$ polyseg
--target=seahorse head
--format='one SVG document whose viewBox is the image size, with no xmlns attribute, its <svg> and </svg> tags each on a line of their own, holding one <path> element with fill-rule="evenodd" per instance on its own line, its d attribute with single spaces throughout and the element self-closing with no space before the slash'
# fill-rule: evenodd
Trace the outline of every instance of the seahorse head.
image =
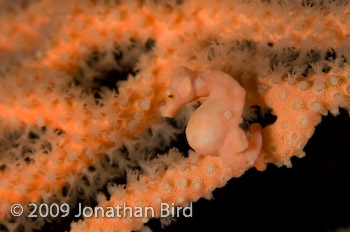
<svg viewBox="0 0 350 232">
<path fill-rule="evenodd" d="M 162 116 L 167 117 L 174 117 L 178 111 L 184 105 L 194 100 L 195 94 L 194 90 L 193 81 L 196 75 L 196 72 L 192 71 L 185 67 L 181 66 L 181 67 L 176 68 L 171 77 L 170 83 L 165 93 L 166 100 L 166 104 L 162 107 L 161 112 Z"/>
</svg>

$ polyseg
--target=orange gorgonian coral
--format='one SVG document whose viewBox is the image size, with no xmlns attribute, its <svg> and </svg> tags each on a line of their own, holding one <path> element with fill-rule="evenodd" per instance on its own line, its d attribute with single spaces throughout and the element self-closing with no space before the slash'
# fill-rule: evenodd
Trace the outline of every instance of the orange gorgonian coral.
<svg viewBox="0 0 350 232">
<path fill-rule="evenodd" d="M 350 5 L 342 1 L 276 1 L 191 0 L 177 1 L 138 0 L 132 1 L 88 0 L 80 1 L 24 1 L 12 2 L 0 0 L 0 230 L 14 231 L 53 230 L 60 224 L 68 225 L 61 230 L 80 231 L 121 231 L 150 230 L 145 224 L 153 217 L 162 217 L 162 204 L 187 207 L 201 198 L 210 198 L 215 189 L 225 186 L 230 179 L 240 177 L 251 167 L 263 172 L 269 164 L 292 167 L 291 157 L 304 157 L 304 148 L 325 114 L 339 115 L 339 108 L 349 111 L 350 103 Z M 220 75 L 207 75 L 204 80 L 225 91 L 234 83 L 237 89 L 244 89 L 246 95 L 224 95 L 225 107 L 231 107 L 232 112 L 223 112 L 224 117 L 233 118 L 235 125 L 223 125 L 217 132 L 223 132 L 225 128 L 235 128 L 234 141 L 216 142 L 216 146 L 226 146 L 223 157 L 205 153 L 205 146 L 194 147 L 195 152 L 187 145 L 184 131 L 189 119 L 193 126 L 188 135 L 206 140 L 208 134 L 196 134 L 197 120 L 204 115 L 197 112 L 195 108 L 204 109 L 209 114 L 208 126 L 216 125 L 219 120 L 213 113 L 221 104 L 206 104 L 210 96 L 199 94 L 182 102 L 198 101 L 186 106 L 172 119 L 162 117 L 161 112 L 166 101 L 166 92 L 173 72 L 182 65 L 196 73 L 206 70 L 216 70 Z M 236 164 L 242 160 L 228 154 L 227 150 L 233 149 L 244 158 L 245 153 L 241 151 L 248 147 L 250 131 L 262 144 L 244 165 Z M 153 214 L 129 215 L 124 206 L 135 208 L 153 208 Z M 259 199 L 260 193 L 253 193 L 251 199 Z M 241 100 L 232 99 L 232 107 L 228 96 L 235 96 Z M 197 143 L 189 138 L 190 146 Z M 209 151 L 222 151 L 216 147 Z M 122 206 L 119 213 L 116 206 Z M 80 212 L 82 205 L 86 211 Z M 197 81 L 196 86 L 203 84 Z"/>
</svg>

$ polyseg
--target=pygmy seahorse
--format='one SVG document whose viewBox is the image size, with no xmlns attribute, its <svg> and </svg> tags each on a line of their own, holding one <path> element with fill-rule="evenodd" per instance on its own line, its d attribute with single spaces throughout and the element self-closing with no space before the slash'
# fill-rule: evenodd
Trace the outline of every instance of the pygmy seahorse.
<svg viewBox="0 0 350 232">
<path fill-rule="evenodd" d="M 173 73 L 171 77 L 170 84 L 166 92 L 167 103 L 160 109 L 163 117 L 174 117 L 178 110 L 183 106 L 188 103 L 199 99 L 205 97 L 201 105 L 192 115 L 186 127 L 186 135 L 189 145 L 197 152 L 204 155 L 221 156 L 224 162 L 233 170 L 245 170 L 253 165 L 261 150 L 262 144 L 262 139 L 261 126 L 256 123 L 251 125 L 250 133 L 245 133 L 239 126 L 242 121 L 242 115 L 245 102 L 246 91 L 236 80 L 229 75 L 219 70 L 209 69 L 201 72 L 193 71 L 185 67 L 178 67 Z"/>
</svg>

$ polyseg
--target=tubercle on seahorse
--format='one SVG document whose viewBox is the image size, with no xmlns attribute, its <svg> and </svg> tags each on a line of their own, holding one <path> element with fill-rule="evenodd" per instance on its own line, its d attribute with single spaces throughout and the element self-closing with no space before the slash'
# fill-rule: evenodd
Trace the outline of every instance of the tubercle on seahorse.
<svg viewBox="0 0 350 232">
<path fill-rule="evenodd" d="M 246 91 L 240 84 L 229 75 L 219 70 L 210 69 L 200 72 L 192 71 L 185 67 L 179 67 L 174 72 L 171 78 L 170 84 L 166 93 L 167 97 L 167 103 L 162 109 L 162 115 L 173 117 L 180 107 L 187 103 L 198 99 L 202 97 L 206 97 L 202 104 L 193 114 L 188 123 L 186 130 L 187 139 L 191 147 L 198 153 L 215 156 L 220 155 L 228 166 L 234 170 L 245 170 L 253 165 L 261 150 L 262 142 L 261 126 L 257 124 L 252 125 L 251 132 L 251 137 L 249 140 L 246 134 L 239 126 L 242 121 L 242 115 L 245 102 Z"/>
</svg>

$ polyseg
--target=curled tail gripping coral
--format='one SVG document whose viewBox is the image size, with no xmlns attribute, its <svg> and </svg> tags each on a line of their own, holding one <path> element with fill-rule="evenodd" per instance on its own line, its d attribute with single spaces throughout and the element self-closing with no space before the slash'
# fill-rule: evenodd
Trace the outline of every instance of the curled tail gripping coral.
<svg viewBox="0 0 350 232">
<path fill-rule="evenodd" d="M 194 112 L 189 121 L 186 130 L 186 134 L 189 145 L 199 154 L 216 156 L 220 155 L 225 163 L 233 170 L 245 170 L 253 165 L 261 150 L 262 144 L 262 139 L 261 126 L 258 124 L 252 124 L 250 135 L 247 135 L 239 126 L 242 121 L 242 115 L 245 102 L 246 91 L 238 82 L 229 75 L 219 70 L 210 69 L 200 72 L 190 70 L 185 67 L 178 67 L 171 76 L 171 81 L 166 93 L 167 100 L 165 106 L 161 109 L 163 117 L 173 117 L 181 107 L 188 103 L 203 97 L 205 98 L 200 107 Z"/>
</svg>

